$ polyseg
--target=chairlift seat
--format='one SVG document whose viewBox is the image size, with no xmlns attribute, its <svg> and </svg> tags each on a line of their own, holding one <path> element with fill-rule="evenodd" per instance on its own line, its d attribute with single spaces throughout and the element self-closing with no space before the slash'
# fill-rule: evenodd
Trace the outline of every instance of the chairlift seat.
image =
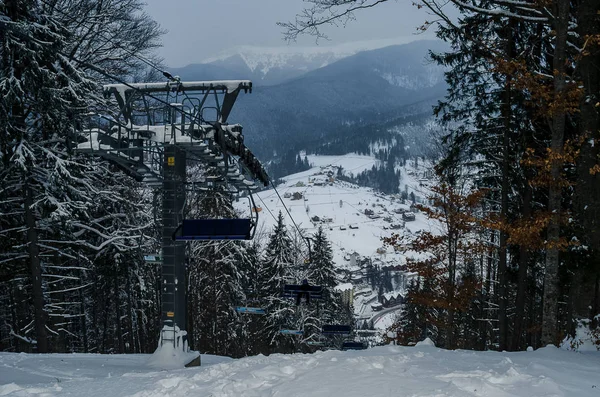
<svg viewBox="0 0 600 397">
<path fill-rule="evenodd" d="M 252 237 L 253 224 L 251 219 L 189 219 L 183 221 L 181 226 L 176 231 L 174 235 L 174 240 L 181 240 L 185 241 L 190 240 L 250 240 Z"/>
<path fill-rule="evenodd" d="M 293 285 L 284 285 L 283 293 L 283 297 L 291 298 L 295 298 L 298 294 L 302 293 L 302 294 L 306 293 L 310 295 L 311 299 L 321 299 L 323 292 L 323 286 L 297 285 Z"/>
<path fill-rule="evenodd" d="M 350 350 L 363 350 L 367 348 L 366 344 L 362 342 L 354 341 L 347 341 L 342 344 L 342 349 L 343 351 Z"/>
<path fill-rule="evenodd" d="M 261 308 L 249 307 L 236 307 L 235 309 L 237 313 L 254 314 L 262 315 L 266 314 L 265 310 Z"/>
<path fill-rule="evenodd" d="M 303 335 L 303 330 L 297 330 L 283 329 L 278 332 L 285 335 Z"/>
<path fill-rule="evenodd" d="M 347 325 L 324 325 L 322 329 L 322 334 L 325 335 L 350 335 L 352 330 L 351 326 Z"/>
</svg>

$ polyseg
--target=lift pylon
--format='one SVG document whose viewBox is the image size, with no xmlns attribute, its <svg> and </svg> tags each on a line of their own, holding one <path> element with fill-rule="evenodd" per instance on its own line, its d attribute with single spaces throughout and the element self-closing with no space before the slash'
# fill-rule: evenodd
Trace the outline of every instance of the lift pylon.
<svg viewBox="0 0 600 397">
<path fill-rule="evenodd" d="M 198 186 L 197 180 L 192 185 L 185 179 L 189 161 L 201 162 L 208 168 L 217 169 L 201 182 L 206 189 L 224 183 L 235 192 L 250 191 L 258 187 L 257 181 L 268 186 L 269 179 L 262 165 L 244 144 L 241 125 L 228 123 L 229 115 L 240 92 L 251 92 L 252 82 L 245 80 L 228 80 L 223 81 L 212 81 L 116 84 L 104 85 L 104 93 L 107 98 L 114 97 L 118 107 L 112 114 L 89 114 L 77 136 L 77 151 L 104 158 L 114 164 L 139 181 L 153 188 L 163 189 L 162 212 L 162 273 L 161 277 L 163 330 L 178 330 L 185 340 L 186 316 L 186 295 L 185 242 L 175 238 L 175 231 L 182 225 L 184 232 L 192 230 L 199 225 L 183 223 L 183 209 L 187 191 Z M 162 332 L 161 343 L 173 341 L 174 346 L 188 348 L 186 343 L 174 342 L 182 338 L 167 338 L 168 332 Z"/>
</svg>

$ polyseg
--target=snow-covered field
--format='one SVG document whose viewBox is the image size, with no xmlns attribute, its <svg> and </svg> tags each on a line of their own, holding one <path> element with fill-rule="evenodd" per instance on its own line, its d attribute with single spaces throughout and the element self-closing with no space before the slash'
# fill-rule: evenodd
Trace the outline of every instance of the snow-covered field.
<svg viewBox="0 0 600 397">
<path fill-rule="evenodd" d="M 238 397 L 279 396 L 292 397 L 345 396 L 461 397 L 466 396 L 499 397 L 519 396 L 528 397 L 543 396 L 596 397 L 600 395 L 600 353 L 574 353 L 550 347 L 531 352 L 507 353 L 489 352 L 447 351 L 422 343 L 415 347 L 384 346 L 357 352 L 326 351 L 308 355 L 303 354 L 260 356 L 235 360 L 211 356 L 202 356 L 203 366 L 177 370 L 157 371 L 145 366 L 149 357 L 144 355 L 119 355 L 67 354 L 36 355 L 0 353 L 0 396 L 134 396 L 138 397 L 189 396 Z"/>
<path fill-rule="evenodd" d="M 278 212 L 282 212 L 289 231 L 295 229 L 292 219 L 305 235 L 313 234 L 321 225 L 332 245 L 334 262 L 337 267 L 353 272 L 361 271 L 353 257 L 354 252 L 360 258 L 370 258 L 378 267 L 404 265 L 406 256 L 417 253 L 397 253 L 390 247 L 383 247 L 382 238 L 398 233 L 409 238 L 420 230 L 436 231 L 440 224 L 431 221 L 422 213 L 415 211 L 415 220 L 404 222 L 400 209 L 408 211 L 410 205 L 401 202 L 400 195 L 387 195 L 337 179 L 339 170 L 347 175 L 356 174 L 370 168 L 379 161 L 375 157 L 353 154 L 336 156 L 309 155 L 308 160 L 314 166 L 310 170 L 287 176 L 277 188 L 281 198 L 271 189 L 254 194 L 255 205 L 260 208 L 257 239 L 266 239 L 275 226 Z M 354 305 L 358 319 L 374 320 L 375 329 L 383 330 L 393 322 L 397 314 L 396 310 L 382 317 L 372 310 L 372 304 L 377 302 L 376 293 L 355 294 Z M 428 167 L 422 163 L 416 170 L 411 159 L 405 166 L 399 168 L 401 173 L 400 188 L 414 194 L 419 199 L 424 199 L 429 193 L 422 177 Z M 239 210 L 248 213 L 248 201 L 241 200 L 235 205 Z M 354 285 L 359 289 L 367 286 Z M 290 211 L 291 217 L 286 213 L 286 208 Z"/>
<path fill-rule="evenodd" d="M 377 160 L 370 156 L 346 155 L 342 156 L 309 156 L 309 161 L 316 165 L 312 169 L 285 177 L 285 183 L 280 185 L 277 189 L 296 224 L 309 234 L 314 233 L 321 224 L 333 246 L 334 261 L 338 267 L 346 267 L 349 263 L 348 255 L 353 252 L 363 256 L 403 262 L 403 255 L 387 252 L 383 253 L 377 252 L 382 246 L 381 238 L 389 236 L 393 231 L 402 234 L 412 234 L 420 230 L 430 230 L 434 226 L 422 213 L 415 213 L 416 220 L 408 223 L 400 230 L 391 230 L 390 225 L 402 223 L 402 215 L 393 212 L 397 209 L 402 208 L 407 210 L 408 206 L 390 196 L 375 192 L 371 189 L 340 181 L 334 177 L 339 165 L 346 173 L 351 169 L 360 171 L 371 168 Z M 256 205 L 261 208 L 258 230 L 266 235 L 272 231 L 279 211 L 283 212 L 287 226 L 293 229 L 293 224 L 277 194 L 272 188 L 255 194 Z M 408 184 L 410 192 L 415 192 L 420 197 L 424 197 L 422 191 L 415 191 L 418 186 L 416 179 L 405 173 L 400 185 Z M 247 203 L 240 201 L 238 209 L 248 212 Z M 365 209 L 375 212 L 371 217 L 365 214 Z M 294 193 L 302 194 L 300 198 L 294 199 Z M 315 216 L 322 220 L 317 222 L 311 221 Z M 332 177 L 328 176 L 327 172 L 334 173 Z"/>
</svg>

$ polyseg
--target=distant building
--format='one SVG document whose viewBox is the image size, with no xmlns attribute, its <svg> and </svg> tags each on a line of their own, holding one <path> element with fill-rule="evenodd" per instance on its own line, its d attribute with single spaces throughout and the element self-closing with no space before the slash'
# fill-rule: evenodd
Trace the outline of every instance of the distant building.
<svg viewBox="0 0 600 397">
<path fill-rule="evenodd" d="M 292 195 L 292 200 L 301 200 L 303 197 L 302 193 L 300 192 L 294 192 Z"/>
<path fill-rule="evenodd" d="M 393 223 L 390 225 L 390 229 L 395 230 L 402 229 L 404 226 L 404 222 L 402 221 L 398 223 Z"/>
<path fill-rule="evenodd" d="M 410 212 L 407 212 L 402 215 L 404 221 L 407 222 L 411 221 L 415 221 L 415 214 Z"/>
<path fill-rule="evenodd" d="M 403 293 L 398 291 L 393 291 L 384 294 L 381 299 L 381 303 L 383 307 L 389 307 L 396 306 L 405 302 L 405 298 Z"/>
<path fill-rule="evenodd" d="M 342 303 L 348 307 L 349 307 L 353 304 L 354 292 L 354 288 L 352 284 L 350 283 L 344 283 L 334 287 L 334 291 L 340 293 Z"/>
</svg>

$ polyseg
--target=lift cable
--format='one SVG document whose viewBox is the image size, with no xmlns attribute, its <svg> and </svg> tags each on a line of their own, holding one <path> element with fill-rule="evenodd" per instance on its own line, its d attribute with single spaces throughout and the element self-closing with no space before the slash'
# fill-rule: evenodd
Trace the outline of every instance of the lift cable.
<svg viewBox="0 0 600 397">
<path fill-rule="evenodd" d="M 299 234 L 302 239 L 305 243 L 309 251 L 309 256 L 312 254 L 310 245 L 309 238 L 305 236 L 295 221 L 287 207 L 284 201 L 280 195 L 276 187 L 271 178 L 269 178 L 269 181 L 275 192 L 282 204 L 285 210 Z"/>
<path fill-rule="evenodd" d="M 277 218 L 274 216 L 272 212 L 267 205 L 260 196 L 258 193 L 257 196 L 269 213 L 274 220 L 276 222 L 277 222 Z"/>
</svg>

